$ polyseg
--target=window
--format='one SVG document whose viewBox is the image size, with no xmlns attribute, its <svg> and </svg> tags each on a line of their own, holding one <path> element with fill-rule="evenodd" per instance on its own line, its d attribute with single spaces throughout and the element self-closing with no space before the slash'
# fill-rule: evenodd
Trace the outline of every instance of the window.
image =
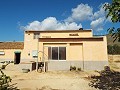
<svg viewBox="0 0 120 90">
<path fill-rule="evenodd" d="M 48 47 L 48 57 L 49 61 L 50 59 L 55 60 L 66 60 L 66 47 Z"/>
<path fill-rule="evenodd" d="M 41 33 L 34 33 L 34 38 L 33 36 L 34 39 L 38 39 L 40 34 Z"/>
<path fill-rule="evenodd" d="M 37 50 L 33 50 L 32 53 L 33 58 L 37 58 L 38 56 L 38 51 Z"/>
<path fill-rule="evenodd" d="M 66 60 L 66 47 L 59 47 L 59 60 Z"/>
<path fill-rule="evenodd" d="M 4 51 L 0 51 L 0 55 L 5 55 L 5 52 Z"/>
<path fill-rule="evenodd" d="M 58 47 L 52 47 L 52 60 L 58 60 Z"/>
</svg>

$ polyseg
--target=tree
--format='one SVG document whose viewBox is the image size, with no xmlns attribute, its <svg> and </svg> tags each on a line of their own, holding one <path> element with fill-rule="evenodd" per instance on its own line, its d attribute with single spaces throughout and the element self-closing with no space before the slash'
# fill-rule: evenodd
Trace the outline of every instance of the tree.
<svg viewBox="0 0 120 90">
<path fill-rule="evenodd" d="M 112 3 L 111 4 L 107 3 L 104 5 L 105 10 L 107 13 L 107 17 L 106 15 L 107 18 L 110 17 L 112 22 L 115 23 L 119 23 L 120 21 L 120 0 L 112 0 Z M 116 40 L 120 41 L 120 27 L 116 29 L 113 27 L 111 28 L 108 29 L 108 30 L 111 35 L 112 32 L 112 37 L 114 38 L 114 42 Z"/>
<path fill-rule="evenodd" d="M 119 55 L 120 53 L 120 46 L 116 44 L 114 45 L 109 45 L 107 46 L 108 50 L 108 54 L 117 55 Z"/>
</svg>

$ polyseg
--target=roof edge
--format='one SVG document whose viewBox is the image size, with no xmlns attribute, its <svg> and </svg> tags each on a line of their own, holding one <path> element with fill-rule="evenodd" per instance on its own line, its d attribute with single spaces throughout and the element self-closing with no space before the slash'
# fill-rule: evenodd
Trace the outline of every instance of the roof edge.
<svg viewBox="0 0 120 90">
<path fill-rule="evenodd" d="M 82 30 L 41 30 L 43 31 L 37 30 L 27 30 L 24 32 L 75 32 L 73 31 L 82 32 L 91 32 L 93 30 L 91 29 L 86 29 Z"/>
</svg>

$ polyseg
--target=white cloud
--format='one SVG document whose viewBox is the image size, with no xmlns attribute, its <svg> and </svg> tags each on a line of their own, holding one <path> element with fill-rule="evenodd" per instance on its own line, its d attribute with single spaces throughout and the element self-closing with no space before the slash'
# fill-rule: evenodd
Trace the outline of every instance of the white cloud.
<svg viewBox="0 0 120 90">
<path fill-rule="evenodd" d="M 30 23 L 26 26 L 23 28 L 26 30 L 77 30 L 83 26 L 80 24 L 78 24 L 74 22 L 68 23 L 70 22 L 62 22 L 58 21 L 55 17 L 49 17 L 47 18 L 40 22 L 41 21 L 34 21 Z"/>
<path fill-rule="evenodd" d="M 87 5 L 89 4 L 82 4 L 81 2 L 81 4 L 77 6 L 77 7 L 72 9 L 72 13 L 71 16 L 66 19 L 66 21 L 72 22 L 73 21 L 80 21 L 87 20 L 91 19 L 91 18 L 93 14 L 93 8 L 89 6 Z"/>
<path fill-rule="evenodd" d="M 104 24 L 108 21 L 105 16 L 106 13 L 103 7 L 104 4 L 101 4 L 99 10 L 94 13 L 93 15 L 93 19 L 90 24 L 92 29 L 98 31 L 99 31 L 103 30 L 104 26 Z"/>
<path fill-rule="evenodd" d="M 103 7 L 104 4 L 100 5 L 99 11 L 96 11 L 93 15 L 93 19 L 97 19 L 101 17 L 105 17 L 105 11 Z"/>
<path fill-rule="evenodd" d="M 77 29 L 82 28 L 82 26 L 80 22 L 84 21 L 88 21 L 89 19 L 89 22 L 91 21 L 91 23 L 85 23 L 87 24 L 90 24 L 90 28 L 94 29 L 92 30 L 96 30 L 98 31 L 103 30 L 103 28 L 105 23 L 110 21 L 109 17 L 107 20 L 105 16 L 105 10 L 104 12 L 103 5 L 105 4 L 101 4 L 99 7 L 99 10 L 95 12 L 93 12 L 93 8 L 91 7 L 87 4 L 81 4 L 83 3 L 79 4 L 76 8 L 71 9 L 72 12 L 71 15 L 62 22 L 58 20 L 54 17 L 48 17 L 42 21 L 34 21 L 30 23 L 26 26 L 20 26 L 26 30 L 79 30 Z"/>
<path fill-rule="evenodd" d="M 105 21 L 105 17 L 100 17 L 102 18 L 99 18 L 91 22 L 91 24 L 90 24 L 92 29 L 95 30 L 99 31 L 102 30 L 103 30 L 103 25 L 105 24 L 103 24 Z"/>
</svg>

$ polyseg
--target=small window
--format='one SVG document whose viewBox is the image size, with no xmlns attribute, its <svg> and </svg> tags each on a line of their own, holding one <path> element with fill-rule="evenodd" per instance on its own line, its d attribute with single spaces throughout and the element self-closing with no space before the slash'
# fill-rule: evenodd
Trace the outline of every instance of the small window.
<svg viewBox="0 0 120 90">
<path fill-rule="evenodd" d="M 4 51 L 0 51 L 0 55 L 5 55 L 5 52 Z"/>
<path fill-rule="evenodd" d="M 34 33 L 34 38 L 33 36 L 34 39 L 38 39 L 40 34 L 41 33 Z"/>
<path fill-rule="evenodd" d="M 37 50 L 33 50 L 32 53 L 33 58 L 37 58 L 38 56 L 38 51 Z"/>
</svg>

